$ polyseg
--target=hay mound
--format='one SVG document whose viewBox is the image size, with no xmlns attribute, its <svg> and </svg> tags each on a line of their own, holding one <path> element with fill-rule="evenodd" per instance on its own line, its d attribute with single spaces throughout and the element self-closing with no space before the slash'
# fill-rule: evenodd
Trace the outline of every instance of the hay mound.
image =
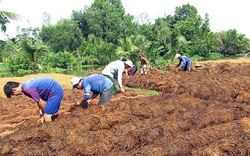
<svg viewBox="0 0 250 156">
<path fill-rule="evenodd" d="M 87 110 L 73 105 L 75 99 L 81 99 L 83 95 L 83 91 L 71 90 L 70 81 L 73 76 L 70 76 L 58 74 L 46 75 L 54 78 L 63 86 L 65 92 L 59 112 L 59 116 L 52 122 L 41 124 L 37 124 L 38 116 L 38 109 L 36 104 L 30 99 L 24 96 L 20 97 L 15 97 L 11 100 L 4 97 L 0 97 L 1 102 L 0 109 L 1 114 L 0 119 L 0 136 L 1 140 L 0 145 L 0 155 L 117 155 L 174 155 L 250 155 L 250 119 L 250 63 L 232 63 L 228 62 L 216 63 L 207 62 L 189 72 L 184 72 L 174 69 L 170 66 L 159 69 L 150 69 L 148 75 L 141 75 L 138 71 L 135 76 L 131 77 L 127 83 L 127 87 L 150 89 L 160 91 L 163 93 L 155 96 L 150 96 L 144 93 L 137 93 L 129 88 L 125 94 L 120 93 L 112 98 L 110 104 L 106 104 L 101 106 L 97 106 L 98 98 L 92 101 Z M 10 80 L 16 80 L 20 81 L 35 76 L 31 75 L 21 78 L 1 78 L 2 84 Z"/>
</svg>

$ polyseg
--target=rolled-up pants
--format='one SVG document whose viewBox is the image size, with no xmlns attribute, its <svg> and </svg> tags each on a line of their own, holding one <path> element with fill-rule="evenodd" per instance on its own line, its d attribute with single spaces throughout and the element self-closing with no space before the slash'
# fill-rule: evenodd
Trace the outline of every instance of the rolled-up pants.
<svg viewBox="0 0 250 156">
<path fill-rule="evenodd" d="M 141 67 L 141 74 L 147 74 L 147 65 L 145 64 L 144 63 Z"/>
</svg>

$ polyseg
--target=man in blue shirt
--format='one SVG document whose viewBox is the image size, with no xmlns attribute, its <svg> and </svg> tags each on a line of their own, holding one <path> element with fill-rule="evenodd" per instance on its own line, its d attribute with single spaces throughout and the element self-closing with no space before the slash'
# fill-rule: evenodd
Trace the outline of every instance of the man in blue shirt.
<svg viewBox="0 0 250 156">
<path fill-rule="evenodd" d="M 7 97 L 10 99 L 12 95 L 18 96 L 16 95 L 22 95 L 22 93 L 31 98 L 37 103 L 40 110 L 40 119 L 37 121 L 42 123 L 45 121 L 52 121 L 52 116 L 57 114 L 58 110 L 59 110 L 61 101 L 64 93 L 62 88 L 59 83 L 54 80 L 54 79 L 47 77 L 37 77 L 32 79 L 31 79 L 23 83 L 15 82 L 11 81 L 7 82 L 5 86 L 4 87 L 4 91 Z"/>
<path fill-rule="evenodd" d="M 83 107 L 87 108 L 88 105 L 90 101 L 91 101 L 95 98 L 100 94 L 99 105 L 101 105 L 105 103 L 109 103 L 110 100 L 113 92 L 114 88 L 113 82 L 108 78 L 105 76 L 98 74 L 94 74 L 81 79 L 80 79 L 77 77 L 72 78 L 71 82 L 72 86 L 72 89 L 76 88 L 79 89 L 83 89 L 85 94 L 81 102 L 77 102 L 74 104 L 79 105 L 86 105 Z M 92 96 L 90 96 L 90 92 L 93 92 Z"/>
<path fill-rule="evenodd" d="M 181 56 L 180 54 L 176 54 L 175 57 L 177 59 L 179 59 L 179 62 L 177 66 L 175 67 L 179 67 L 181 63 L 182 61 L 183 63 L 182 70 L 184 71 L 189 70 L 187 71 L 191 71 L 191 68 L 192 60 L 186 56 Z"/>
</svg>

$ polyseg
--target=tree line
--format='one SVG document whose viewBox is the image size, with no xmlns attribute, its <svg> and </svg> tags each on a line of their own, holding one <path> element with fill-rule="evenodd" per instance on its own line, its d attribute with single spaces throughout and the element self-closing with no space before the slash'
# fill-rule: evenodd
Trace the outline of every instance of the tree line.
<svg viewBox="0 0 250 156">
<path fill-rule="evenodd" d="M 188 3 L 181 6 L 176 7 L 174 15 L 170 15 L 155 19 L 154 23 L 148 22 L 147 17 L 142 15 L 138 20 L 133 16 L 129 14 L 125 14 L 125 10 L 120 0 L 96 0 L 88 7 L 83 7 L 81 11 L 73 10 L 70 18 L 60 20 L 55 24 L 50 24 L 51 17 L 46 11 L 43 15 L 43 25 L 39 28 L 21 28 L 16 36 L 0 43 L 0 62 L 5 63 L 10 71 L 17 71 L 25 73 L 50 72 L 59 71 L 77 66 L 92 65 L 103 66 L 116 59 L 131 59 L 136 65 L 138 62 L 138 53 L 144 55 L 152 65 L 163 66 L 173 63 L 174 54 L 179 53 L 188 56 L 195 60 L 218 58 L 232 56 L 249 52 L 249 39 L 243 34 L 239 34 L 236 29 L 231 29 L 226 31 L 214 32 L 210 31 L 209 14 L 205 15 L 204 19 L 199 15 L 197 9 Z M 19 18 L 14 12 L 13 14 L 0 11 L 0 25 L 3 32 L 7 29 L 6 24 L 10 22 L 9 18 Z"/>
</svg>

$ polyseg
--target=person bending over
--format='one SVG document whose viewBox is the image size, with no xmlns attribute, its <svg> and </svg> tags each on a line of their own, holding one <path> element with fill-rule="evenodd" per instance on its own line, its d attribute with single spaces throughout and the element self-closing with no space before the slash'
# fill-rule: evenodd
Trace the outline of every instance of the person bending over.
<svg viewBox="0 0 250 156">
<path fill-rule="evenodd" d="M 77 101 L 76 101 L 75 105 L 81 105 L 85 108 L 87 108 L 89 103 L 94 99 L 100 94 L 99 105 L 101 105 L 105 103 L 109 103 L 113 92 L 114 88 L 113 82 L 108 78 L 100 74 L 94 74 L 81 79 L 80 79 L 77 77 L 73 77 L 71 81 L 72 87 L 72 89 L 76 89 L 75 88 L 83 90 L 85 94 L 81 102 Z M 92 94 L 92 96 L 90 96 L 90 92 L 94 92 Z"/>
<path fill-rule="evenodd" d="M 189 57 L 185 56 L 181 56 L 180 54 L 176 54 L 175 57 L 175 58 L 179 60 L 179 62 L 177 66 L 175 67 L 179 67 L 182 62 L 183 62 L 182 70 L 184 71 L 189 70 L 187 71 L 191 71 L 191 67 L 192 61 Z"/>
<path fill-rule="evenodd" d="M 39 109 L 40 109 L 40 119 L 37 121 L 43 123 L 44 121 L 49 122 L 47 121 L 52 121 L 52 116 L 57 114 L 60 107 L 61 101 L 64 93 L 62 88 L 59 83 L 54 80 L 54 79 L 47 77 L 37 77 L 22 83 L 11 81 L 7 82 L 4 87 L 4 92 L 8 98 L 11 98 L 13 94 L 14 95 L 16 96 L 24 94 L 29 97 L 33 99 L 37 104 Z"/>
</svg>

